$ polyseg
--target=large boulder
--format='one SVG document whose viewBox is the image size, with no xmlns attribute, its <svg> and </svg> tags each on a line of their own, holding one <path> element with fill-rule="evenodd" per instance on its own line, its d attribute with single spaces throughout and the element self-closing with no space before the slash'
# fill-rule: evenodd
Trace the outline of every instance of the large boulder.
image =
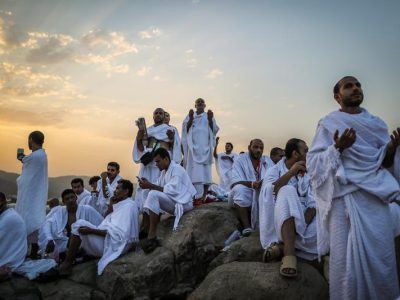
<svg viewBox="0 0 400 300">
<path fill-rule="evenodd" d="M 280 263 L 242 262 L 233 262 L 228 264 L 224 264 L 218 267 L 208 274 L 204 281 L 200 285 L 189 297 L 190 300 L 224 300 L 233 299 L 237 300 L 244 299 L 260 300 L 271 299 L 275 299 L 279 300 L 286 299 L 328 299 L 328 284 L 316 269 L 309 265 L 304 263 L 298 263 L 298 276 L 295 278 L 284 278 L 279 273 Z"/>
</svg>

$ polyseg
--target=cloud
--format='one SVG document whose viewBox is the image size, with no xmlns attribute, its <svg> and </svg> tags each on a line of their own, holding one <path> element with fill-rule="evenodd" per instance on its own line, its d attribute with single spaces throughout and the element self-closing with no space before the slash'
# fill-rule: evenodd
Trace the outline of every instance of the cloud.
<svg viewBox="0 0 400 300">
<path fill-rule="evenodd" d="M 214 79 L 222 75 L 223 73 L 220 69 L 216 68 L 212 69 L 206 76 L 206 78 L 213 79 Z"/>
<path fill-rule="evenodd" d="M 151 67 L 148 67 L 144 66 L 140 68 L 136 73 L 139 77 L 142 77 L 146 75 L 151 71 Z"/>
<path fill-rule="evenodd" d="M 2 17 L 0 13 L 0 54 L 2 54 L 18 47 L 27 39 L 27 35 L 23 32 L 11 21 L 7 18 L 13 14 Z M 2 12 L 3 16 L 6 13 Z"/>
<path fill-rule="evenodd" d="M 194 56 L 194 51 L 193 49 L 189 49 L 185 51 L 185 62 L 187 67 L 189 68 L 193 68 L 197 66 L 198 62 L 196 58 Z"/>
<path fill-rule="evenodd" d="M 69 78 L 47 73 L 37 71 L 28 66 L 22 66 L 6 62 L 0 63 L 0 92 L 1 98 L 8 96 L 27 97 L 39 97 L 58 96 L 64 98 L 85 98 L 69 80 Z"/>
<path fill-rule="evenodd" d="M 1 123 L 6 123 L 21 124 L 39 126 L 49 126 L 56 125 L 62 123 L 63 112 L 58 111 L 54 111 L 40 112 L 40 113 L 10 108 L 0 104 L 0 117 Z"/>
<path fill-rule="evenodd" d="M 141 39 L 152 39 L 156 37 L 161 36 L 162 32 L 159 28 L 155 27 L 151 27 L 146 30 L 138 32 Z"/>
</svg>

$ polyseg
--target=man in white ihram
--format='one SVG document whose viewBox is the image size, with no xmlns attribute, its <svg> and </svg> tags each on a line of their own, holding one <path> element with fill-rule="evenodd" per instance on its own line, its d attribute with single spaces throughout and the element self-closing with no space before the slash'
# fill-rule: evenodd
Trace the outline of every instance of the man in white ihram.
<svg viewBox="0 0 400 300">
<path fill-rule="evenodd" d="M 48 169 L 47 156 L 44 149 L 42 148 L 44 141 L 44 134 L 39 131 L 35 131 L 30 134 L 28 140 L 29 149 L 33 151 L 30 155 L 22 156 L 19 159 L 23 164 L 21 175 L 17 179 L 17 185 L 18 189 L 17 194 L 17 200 L 15 210 L 20 214 L 26 225 L 28 240 L 28 244 L 31 244 L 31 249 L 30 258 L 37 258 L 38 246 L 38 237 L 39 229 L 45 220 L 46 216 L 46 206 L 48 198 Z"/>
<path fill-rule="evenodd" d="M 396 299 L 399 295 L 394 240 L 394 236 L 398 234 L 398 225 L 392 221 L 391 214 L 398 210 L 397 204 L 388 204 L 400 200 L 399 174 L 400 138 L 400 127 L 389 137 L 387 125 L 379 118 L 370 114 L 366 109 L 359 107 L 363 100 L 363 93 L 360 82 L 355 77 L 345 76 L 334 86 L 334 97 L 340 106 L 340 110 L 332 112 L 319 121 L 315 137 L 307 157 L 307 169 L 312 181 L 317 208 L 317 235 L 319 256 L 330 251 L 330 299 Z M 394 176 L 388 171 L 389 167 L 394 167 Z"/>
<path fill-rule="evenodd" d="M 195 102 L 196 113 L 191 108 L 187 117 L 184 119 L 182 129 L 182 144 L 184 155 L 184 166 L 193 184 L 197 191 L 196 200 L 203 203 L 205 201 L 209 186 L 212 184 L 211 168 L 216 135 L 219 129 L 216 123 L 213 112 L 209 110 L 205 113 L 205 102 L 202 98 L 198 98 Z"/>
</svg>

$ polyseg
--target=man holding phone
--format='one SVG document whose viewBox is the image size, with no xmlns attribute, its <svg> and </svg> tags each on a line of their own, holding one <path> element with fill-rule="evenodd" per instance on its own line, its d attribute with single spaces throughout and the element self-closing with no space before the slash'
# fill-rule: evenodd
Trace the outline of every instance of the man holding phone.
<svg viewBox="0 0 400 300">
<path fill-rule="evenodd" d="M 18 149 L 17 155 L 17 159 L 23 163 L 21 175 L 17 179 L 17 186 L 18 190 L 17 194 L 16 211 L 20 214 L 26 225 L 28 237 L 28 242 L 31 246 L 30 258 L 37 258 L 38 246 L 38 233 L 39 229 L 44 222 L 46 217 L 46 205 L 48 197 L 48 169 L 47 156 L 45 151 L 42 147 L 44 142 L 44 134 L 39 131 L 33 131 L 28 138 L 28 145 L 32 153 L 28 155 L 24 155 L 22 150 Z"/>
</svg>

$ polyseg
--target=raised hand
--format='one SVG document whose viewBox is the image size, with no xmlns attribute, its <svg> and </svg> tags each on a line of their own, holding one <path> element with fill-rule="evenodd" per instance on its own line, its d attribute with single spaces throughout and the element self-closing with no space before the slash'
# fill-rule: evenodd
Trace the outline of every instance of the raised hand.
<svg viewBox="0 0 400 300">
<path fill-rule="evenodd" d="M 397 129 L 393 131 L 392 135 L 391 136 L 390 135 L 392 146 L 395 150 L 400 144 L 400 128 L 397 128 Z"/>
<path fill-rule="evenodd" d="M 208 110 L 207 115 L 209 121 L 211 121 L 213 119 L 214 115 L 212 111 L 210 110 Z"/>
<path fill-rule="evenodd" d="M 352 146 L 356 140 L 356 133 L 354 129 L 352 128 L 347 128 L 340 137 L 338 132 L 340 131 L 336 130 L 334 135 L 335 147 L 341 152 L 346 149 Z"/>
<path fill-rule="evenodd" d="M 169 139 L 170 140 L 174 140 L 175 133 L 174 130 L 170 129 L 169 129 L 166 134 L 167 134 L 167 135 Z"/>
<path fill-rule="evenodd" d="M 220 137 L 219 139 L 218 135 L 216 138 L 216 144 L 218 145 Z"/>
<path fill-rule="evenodd" d="M 101 176 L 101 178 L 105 180 L 108 176 L 108 173 L 106 172 L 102 172 L 100 176 Z"/>
<path fill-rule="evenodd" d="M 299 161 L 295 163 L 294 163 L 290 169 L 289 171 L 292 176 L 295 176 L 300 173 L 300 174 L 304 174 L 306 171 L 306 162 L 304 161 Z"/>
<path fill-rule="evenodd" d="M 189 119 L 192 120 L 193 120 L 194 116 L 194 111 L 195 110 L 191 109 L 189 111 Z"/>
</svg>

